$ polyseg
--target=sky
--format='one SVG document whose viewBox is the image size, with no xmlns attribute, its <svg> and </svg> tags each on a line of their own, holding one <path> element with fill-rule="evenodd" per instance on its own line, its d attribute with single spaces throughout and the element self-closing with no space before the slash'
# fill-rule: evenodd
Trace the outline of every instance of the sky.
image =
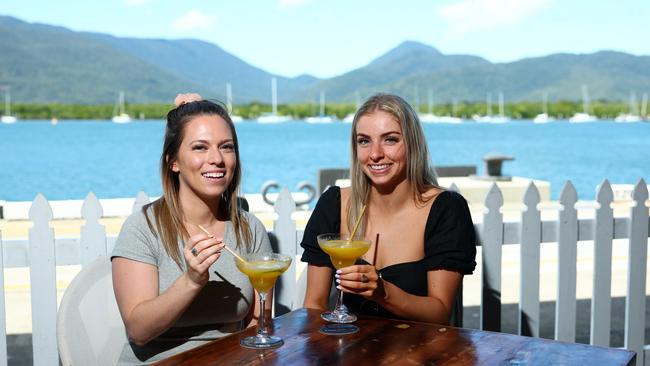
<svg viewBox="0 0 650 366">
<path fill-rule="evenodd" d="M 492 62 L 507 62 L 561 52 L 578 53 L 591 53 L 601 50 L 614 50 L 639 55 L 650 55 L 650 0 L 607 0 L 597 1 L 575 0 L 333 0 L 92 0 L 0 0 L 0 15 L 10 15 L 25 21 L 59 25 L 73 30 L 106 33 L 121 37 L 176 39 L 193 38 L 211 42 L 249 63 L 277 75 L 292 77 L 304 74 L 325 78 L 336 76 L 363 66 L 405 41 L 417 41 L 434 47 L 445 54 L 469 54 L 483 57 Z"/>
</svg>

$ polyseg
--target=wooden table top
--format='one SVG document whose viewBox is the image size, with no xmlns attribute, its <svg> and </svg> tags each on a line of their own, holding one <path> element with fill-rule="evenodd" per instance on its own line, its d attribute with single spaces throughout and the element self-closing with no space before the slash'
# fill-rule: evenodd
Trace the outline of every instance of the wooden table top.
<svg viewBox="0 0 650 366">
<path fill-rule="evenodd" d="M 161 361 L 157 365 L 375 365 L 418 365 L 422 364 L 437 365 L 590 365 L 633 365 L 636 355 L 633 351 L 600 347 L 470 329 L 447 327 L 423 323 L 367 317 L 360 317 L 356 324 L 361 328 L 357 334 L 335 336 L 322 334 L 317 330 L 326 323 L 320 317 L 320 311 L 308 309 L 298 309 L 273 320 L 274 334 L 283 338 L 285 344 L 279 348 L 267 350 L 254 350 L 241 347 L 239 343 L 242 337 L 256 334 L 256 328 L 250 328 Z"/>
</svg>

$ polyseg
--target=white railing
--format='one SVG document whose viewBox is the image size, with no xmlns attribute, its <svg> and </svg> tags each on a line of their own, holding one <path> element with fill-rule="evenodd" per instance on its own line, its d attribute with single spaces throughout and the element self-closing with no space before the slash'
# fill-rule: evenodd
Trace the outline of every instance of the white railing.
<svg viewBox="0 0 650 366">
<path fill-rule="evenodd" d="M 629 239 L 629 244 L 624 347 L 637 352 L 637 365 L 650 365 L 649 349 L 644 340 L 645 326 L 645 299 L 648 234 L 650 223 L 648 204 L 648 188 L 642 179 L 634 188 L 629 213 L 626 217 L 614 217 L 612 208 L 613 196 L 610 184 L 606 181 L 601 184 L 596 196 L 595 218 L 579 219 L 576 208 L 577 194 L 572 184 L 568 181 L 560 195 L 558 220 L 542 220 L 539 208 L 540 199 L 538 189 L 531 183 L 523 198 L 524 209 L 518 222 L 504 222 L 502 212 L 503 200 L 500 189 L 495 185 L 489 191 L 484 202 L 485 210 L 481 222 L 475 225 L 481 246 L 482 284 L 480 319 L 480 329 L 501 331 L 501 272 L 502 244 L 520 244 L 520 272 L 521 280 L 518 328 L 521 335 L 539 336 L 540 320 L 540 243 L 558 243 L 558 284 L 555 324 L 555 340 L 575 342 L 576 306 L 576 262 L 578 241 L 594 241 L 594 268 L 591 319 L 591 345 L 610 346 L 612 247 L 613 239 Z M 116 237 L 107 235 L 104 227 L 99 220 L 102 216 L 102 207 L 93 193 L 89 193 L 82 206 L 81 216 L 85 221 L 78 238 L 55 238 L 49 223 L 52 219 L 52 210 L 47 200 L 40 193 L 32 203 L 28 217 L 33 223 L 28 240 L 1 240 L 0 261 L 4 268 L 30 267 L 31 284 L 33 361 L 35 365 L 57 365 L 56 321 L 57 305 L 56 282 L 56 266 L 88 263 L 98 256 L 110 254 Z M 299 244 L 303 235 L 292 218 L 296 206 L 288 190 L 283 189 L 273 207 L 277 216 L 270 236 L 275 250 L 287 254 L 301 255 L 302 249 Z M 275 299 L 278 313 L 301 306 L 301 295 L 296 273 L 296 266 L 291 266 L 278 283 Z M 6 317 L 0 317 L 0 364 L 6 365 Z M 136 198 L 133 209 L 138 211 L 149 199 L 142 191 Z M 5 298 L 4 291 L 0 291 L 0 310 L 4 311 Z M 4 285 L 4 278 L 0 275 L 0 285 Z"/>
</svg>

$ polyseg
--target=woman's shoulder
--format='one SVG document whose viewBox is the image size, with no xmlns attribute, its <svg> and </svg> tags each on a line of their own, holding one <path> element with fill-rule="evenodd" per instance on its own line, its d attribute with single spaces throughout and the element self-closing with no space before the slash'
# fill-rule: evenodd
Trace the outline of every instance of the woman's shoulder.
<svg viewBox="0 0 650 366">
<path fill-rule="evenodd" d="M 249 226 L 253 229 L 258 228 L 263 228 L 264 226 L 260 219 L 257 216 L 250 212 L 244 210 L 240 210 L 240 214 L 244 219 L 244 220 L 248 222 Z"/>
<path fill-rule="evenodd" d="M 429 198 L 433 200 L 433 205 L 440 206 L 449 206 L 458 207 L 467 206 L 467 202 L 463 196 L 459 193 L 454 191 L 438 187 L 432 187 L 423 195 L 425 198 Z"/>
<path fill-rule="evenodd" d="M 133 211 L 125 220 L 123 226 L 130 227 L 135 227 L 140 228 L 149 226 L 149 222 L 155 225 L 155 217 L 153 207 L 153 202 Z"/>
<path fill-rule="evenodd" d="M 343 188 L 336 186 L 331 186 L 323 192 L 318 199 L 315 210 L 320 210 L 324 209 L 327 210 L 334 209 L 341 206 L 340 204 L 344 195 L 349 195 L 349 188 Z"/>
</svg>

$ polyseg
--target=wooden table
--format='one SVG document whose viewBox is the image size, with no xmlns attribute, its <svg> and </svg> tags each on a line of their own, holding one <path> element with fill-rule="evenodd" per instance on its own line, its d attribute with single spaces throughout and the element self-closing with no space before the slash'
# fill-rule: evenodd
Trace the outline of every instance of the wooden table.
<svg viewBox="0 0 650 366">
<path fill-rule="evenodd" d="M 341 336 L 322 335 L 318 330 L 325 322 L 320 318 L 320 311 L 299 309 L 274 319 L 274 334 L 283 337 L 285 344 L 279 348 L 268 350 L 253 350 L 240 347 L 240 338 L 255 334 L 256 329 L 249 329 L 212 342 L 161 361 L 155 365 L 364 365 L 513 365 L 633 365 L 636 355 L 632 351 L 561 342 L 543 339 L 469 329 L 446 327 L 429 324 L 368 317 L 361 317 L 355 324 L 361 328 L 357 334 Z"/>
</svg>

